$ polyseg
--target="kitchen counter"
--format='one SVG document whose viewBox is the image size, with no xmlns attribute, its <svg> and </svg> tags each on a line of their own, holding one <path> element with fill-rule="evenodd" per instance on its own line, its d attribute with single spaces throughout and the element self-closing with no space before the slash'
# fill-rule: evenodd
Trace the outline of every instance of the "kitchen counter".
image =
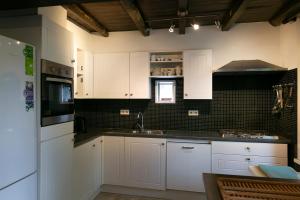
<svg viewBox="0 0 300 200">
<path fill-rule="evenodd" d="M 108 129 L 90 128 L 87 133 L 76 134 L 74 144 L 75 147 L 88 142 L 100 136 L 116 136 L 137 137 L 160 138 L 175 139 L 198 140 L 221 141 L 247 142 L 270 143 L 277 143 L 286 144 L 290 143 L 290 140 L 280 136 L 278 140 L 266 139 L 258 139 L 236 138 L 224 138 L 216 131 L 200 131 L 178 130 L 169 130 L 163 131 L 163 134 L 132 133 L 132 130 L 128 129 Z"/>
</svg>

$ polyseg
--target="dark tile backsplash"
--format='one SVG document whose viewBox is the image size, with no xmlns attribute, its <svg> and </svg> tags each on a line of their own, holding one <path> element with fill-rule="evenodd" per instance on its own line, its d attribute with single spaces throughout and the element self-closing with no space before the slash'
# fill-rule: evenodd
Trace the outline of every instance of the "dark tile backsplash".
<svg viewBox="0 0 300 200">
<path fill-rule="evenodd" d="M 213 100 L 183 100 L 183 79 L 176 79 L 176 104 L 155 104 L 154 91 L 155 80 L 152 80 L 152 100 L 102 100 L 98 99 L 88 100 L 75 100 L 75 106 L 76 114 L 86 117 L 88 126 L 92 127 L 107 128 L 132 128 L 136 121 L 137 112 L 143 112 L 145 128 L 158 129 L 164 129 L 210 130 L 217 131 L 220 129 L 230 129 L 234 128 L 243 129 L 266 130 L 272 132 L 278 132 L 283 135 L 294 135 L 296 130 L 296 89 L 295 87 L 292 103 L 294 107 L 285 111 L 279 116 L 271 113 L 275 98 L 275 94 L 271 85 L 287 82 L 296 82 L 297 70 L 292 70 L 283 75 L 271 75 L 215 76 L 213 79 Z M 194 109 L 199 110 L 199 117 L 188 117 L 187 113 L 189 109 Z M 130 116 L 119 116 L 120 109 L 130 109 Z"/>
</svg>

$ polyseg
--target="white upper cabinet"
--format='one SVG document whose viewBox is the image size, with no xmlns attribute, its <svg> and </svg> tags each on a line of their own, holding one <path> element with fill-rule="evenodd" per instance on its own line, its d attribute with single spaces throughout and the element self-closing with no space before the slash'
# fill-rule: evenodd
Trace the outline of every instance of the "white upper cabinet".
<svg viewBox="0 0 300 200">
<path fill-rule="evenodd" d="M 59 63 L 64 65 L 71 66 L 73 65 L 72 60 L 74 59 L 73 56 L 73 37 L 72 33 L 64 28 L 45 17 L 43 17 L 42 26 L 42 46 L 41 55 L 42 59 L 50 60 L 50 61 Z"/>
<path fill-rule="evenodd" d="M 101 54 L 95 54 L 94 57 L 94 98 L 117 99 L 128 99 L 129 97 L 129 53 L 105 53 Z"/>
<path fill-rule="evenodd" d="M 126 185 L 128 186 L 145 188 L 163 190 L 165 189 L 165 170 L 166 164 L 166 139 L 150 138 L 143 138 L 125 137 L 125 151 Z"/>
<path fill-rule="evenodd" d="M 187 50 L 189 51 L 184 51 L 183 55 L 184 77 L 184 99 L 212 99 L 212 50 Z"/>
<path fill-rule="evenodd" d="M 149 80 L 150 68 L 150 64 L 149 59 L 150 61 L 149 53 L 147 52 L 135 52 L 130 54 L 130 98 L 137 99 L 149 99 L 151 95 L 150 78 Z"/>
<path fill-rule="evenodd" d="M 77 67 L 75 71 L 77 70 L 77 73 L 75 73 L 74 78 L 76 80 L 74 85 L 75 91 L 75 98 L 92 98 L 93 96 L 93 66 L 94 68 L 93 62 L 94 62 L 93 58 L 93 54 L 87 51 L 79 50 L 77 50 Z"/>
</svg>

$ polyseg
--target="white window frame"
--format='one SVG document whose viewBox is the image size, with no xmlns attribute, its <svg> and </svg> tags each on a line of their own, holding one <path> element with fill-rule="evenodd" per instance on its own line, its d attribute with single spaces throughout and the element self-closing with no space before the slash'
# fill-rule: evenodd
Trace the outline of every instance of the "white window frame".
<svg viewBox="0 0 300 200">
<path fill-rule="evenodd" d="M 176 102 L 176 81 L 174 80 L 156 80 L 155 83 L 155 103 L 160 104 L 175 104 Z M 168 101 L 167 100 L 165 101 L 160 99 L 160 83 L 171 83 L 173 85 L 172 90 L 173 96 L 172 100 Z"/>
</svg>

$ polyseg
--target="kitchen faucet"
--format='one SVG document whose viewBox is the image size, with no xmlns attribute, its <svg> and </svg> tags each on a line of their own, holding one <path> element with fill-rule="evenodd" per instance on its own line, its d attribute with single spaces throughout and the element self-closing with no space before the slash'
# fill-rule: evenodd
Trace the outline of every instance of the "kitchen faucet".
<svg viewBox="0 0 300 200">
<path fill-rule="evenodd" d="M 137 120 L 138 120 L 136 124 L 140 130 L 140 132 L 144 132 L 144 129 L 143 116 L 142 112 L 139 112 L 137 116 Z M 141 120 L 141 125 L 140 123 Z"/>
</svg>

